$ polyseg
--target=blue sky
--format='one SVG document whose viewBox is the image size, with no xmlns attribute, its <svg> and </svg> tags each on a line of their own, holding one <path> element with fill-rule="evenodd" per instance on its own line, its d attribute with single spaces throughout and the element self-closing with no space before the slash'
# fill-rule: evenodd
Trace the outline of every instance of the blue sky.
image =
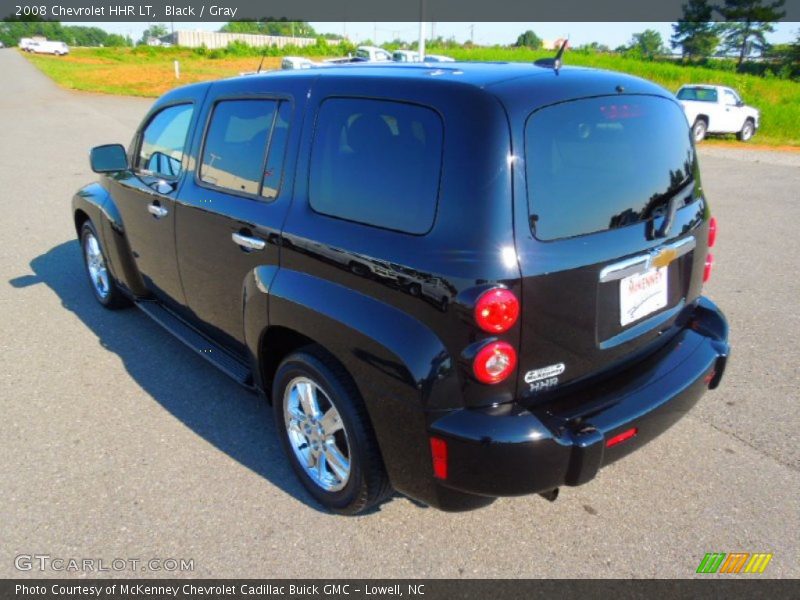
<svg viewBox="0 0 800 600">
<path fill-rule="evenodd" d="M 544 39 L 553 39 L 569 35 L 573 46 L 597 41 L 613 48 L 628 42 L 633 34 L 649 28 L 659 31 L 666 42 L 672 31 L 671 23 L 656 22 L 588 23 L 573 22 L 565 23 L 551 23 L 491 22 L 474 24 L 474 42 L 481 44 L 506 44 L 514 42 L 521 32 L 531 29 Z M 316 31 L 345 34 L 356 43 L 373 38 L 377 33 L 377 42 L 382 43 L 397 37 L 408 40 L 417 39 L 419 24 L 411 22 L 387 23 L 351 23 L 311 22 Z M 427 23 L 428 34 L 433 30 L 436 36 L 453 37 L 462 42 L 470 38 L 470 23 Z M 139 38 L 148 23 L 75 23 L 79 25 L 95 25 L 112 32 Z M 784 22 L 776 25 L 776 32 L 767 36 L 771 43 L 783 43 L 796 40 L 800 22 Z M 219 29 L 224 23 L 206 22 L 175 23 L 175 29 L 203 30 L 212 31 Z"/>
</svg>

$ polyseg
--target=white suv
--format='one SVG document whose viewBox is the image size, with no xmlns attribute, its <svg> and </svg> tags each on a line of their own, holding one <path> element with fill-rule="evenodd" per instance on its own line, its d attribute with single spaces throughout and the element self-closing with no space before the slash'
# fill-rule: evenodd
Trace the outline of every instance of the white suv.
<svg viewBox="0 0 800 600">
<path fill-rule="evenodd" d="M 727 87 L 711 85 L 683 85 L 676 94 L 684 109 L 688 122 L 691 126 L 694 139 L 698 142 L 705 138 L 707 134 L 726 134 L 735 133 L 740 140 L 747 141 L 753 136 L 760 124 L 760 114 L 758 110 L 750 106 L 745 105 L 736 91 Z"/>
</svg>

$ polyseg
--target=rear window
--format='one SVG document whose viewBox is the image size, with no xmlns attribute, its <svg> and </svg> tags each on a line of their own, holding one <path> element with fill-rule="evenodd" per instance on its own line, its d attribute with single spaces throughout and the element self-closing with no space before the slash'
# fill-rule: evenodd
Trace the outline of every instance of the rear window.
<svg viewBox="0 0 800 600">
<path fill-rule="evenodd" d="M 682 100 L 691 101 L 718 102 L 718 94 L 716 89 L 712 88 L 685 87 L 680 89 L 677 95 L 678 99 Z"/>
<path fill-rule="evenodd" d="M 412 234 L 425 234 L 432 227 L 436 212 L 442 156 L 443 126 L 439 114 L 429 108 L 400 102 L 362 99 L 335 98 L 324 101 L 319 111 L 311 155 L 311 168 L 309 182 L 309 199 L 311 207 L 317 212 L 360 223 Z"/>
<path fill-rule="evenodd" d="M 526 172 L 528 201 L 532 229 L 537 239 L 550 240 L 571 237 L 627 226 L 651 218 L 655 210 L 663 206 L 673 194 L 685 187 L 693 178 L 694 153 L 685 116 L 678 105 L 667 99 L 650 96 L 616 96 L 585 99 L 558 104 L 535 111 L 528 119 L 525 132 Z"/>
<path fill-rule="evenodd" d="M 199 173 L 202 182 L 237 192 L 271 199 L 277 196 L 287 135 L 289 103 L 275 100 L 223 100 L 215 106 L 205 141 Z"/>
</svg>

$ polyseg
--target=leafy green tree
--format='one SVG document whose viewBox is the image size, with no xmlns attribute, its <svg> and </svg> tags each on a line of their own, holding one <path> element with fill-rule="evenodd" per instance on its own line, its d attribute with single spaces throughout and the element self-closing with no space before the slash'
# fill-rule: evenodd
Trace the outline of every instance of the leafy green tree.
<svg viewBox="0 0 800 600">
<path fill-rule="evenodd" d="M 160 38 L 165 36 L 169 33 L 167 27 L 162 24 L 154 24 L 144 30 L 138 44 L 146 44 L 150 38 Z"/>
<path fill-rule="evenodd" d="M 582 51 L 588 53 L 607 53 L 612 50 L 606 45 L 595 41 L 581 46 L 576 50 Z"/>
<path fill-rule="evenodd" d="M 514 44 L 515 47 L 525 47 L 535 49 L 540 49 L 543 45 L 543 41 L 530 29 L 519 35 L 519 36 Z"/>
<path fill-rule="evenodd" d="M 753 51 L 764 52 L 768 47 L 765 34 L 775 32 L 774 23 L 781 19 L 786 14 L 781 8 L 785 5 L 785 0 L 775 0 L 769 3 L 765 0 L 725 0 L 724 5 L 718 9 L 727 22 L 722 27 L 722 33 L 725 51 L 738 54 L 737 69 L 741 71 L 744 61 Z"/>
<path fill-rule="evenodd" d="M 634 34 L 629 45 L 629 50 L 634 54 L 642 57 L 651 59 L 664 52 L 664 45 L 663 40 L 659 32 L 651 29 L 648 29 L 642 32 Z"/>
<path fill-rule="evenodd" d="M 708 4 L 708 0 L 689 0 L 688 4 L 683 4 L 683 16 L 673 26 L 673 34 L 670 39 L 671 47 L 676 48 L 680 47 L 684 58 L 707 58 L 714 53 L 720 41 L 717 27 L 712 20 L 713 8 Z"/>
<path fill-rule="evenodd" d="M 64 31 L 60 22 L 56 21 L 46 21 L 42 20 L 38 17 L 26 17 L 22 19 L 8 18 L 0 23 L 0 40 L 7 46 L 16 46 L 21 38 L 40 35 L 52 40 L 57 40 L 68 41 L 62 39 Z"/>
<path fill-rule="evenodd" d="M 119 34 L 108 34 L 104 43 L 104 46 L 111 47 L 124 47 L 132 45 L 130 38 Z"/>
</svg>

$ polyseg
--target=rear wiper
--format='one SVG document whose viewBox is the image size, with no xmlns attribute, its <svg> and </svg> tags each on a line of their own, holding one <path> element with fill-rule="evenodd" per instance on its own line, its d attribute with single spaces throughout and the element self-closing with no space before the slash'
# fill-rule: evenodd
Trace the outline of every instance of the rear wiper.
<svg viewBox="0 0 800 600">
<path fill-rule="evenodd" d="M 534 62 L 535 65 L 540 67 L 553 69 L 557 75 L 562 64 L 562 57 L 569 40 L 569 38 L 564 40 L 555 57 L 539 59 Z"/>
</svg>

